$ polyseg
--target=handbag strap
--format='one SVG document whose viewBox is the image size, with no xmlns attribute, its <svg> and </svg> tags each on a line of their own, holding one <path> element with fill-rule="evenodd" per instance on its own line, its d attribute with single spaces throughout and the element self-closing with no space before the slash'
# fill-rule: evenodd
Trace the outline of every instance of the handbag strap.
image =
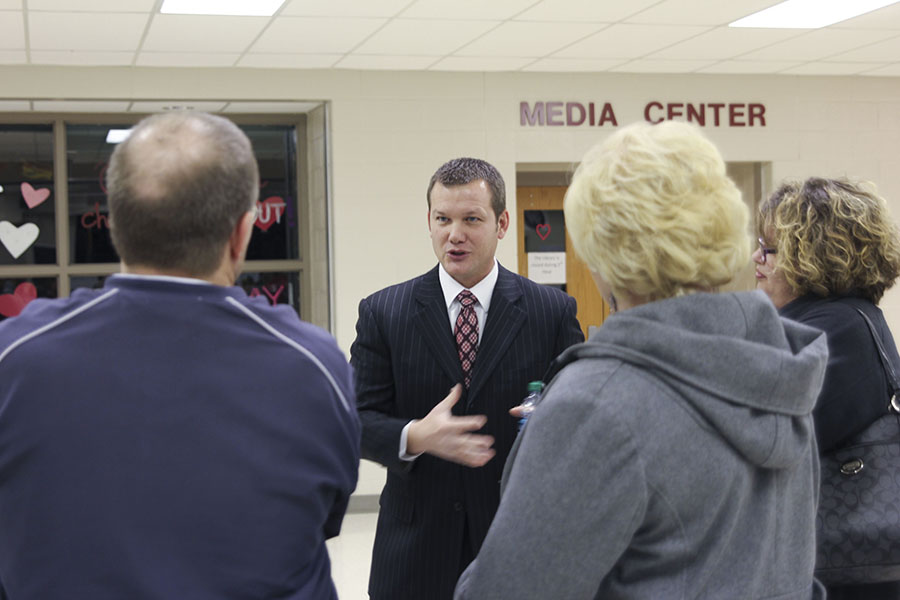
<svg viewBox="0 0 900 600">
<path fill-rule="evenodd" d="M 880 337 L 877 333 L 873 323 L 867 315 L 858 307 L 854 307 L 856 311 L 860 314 L 865 321 L 878 349 L 880 358 L 884 369 L 888 376 L 891 392 L 891 397 L 887 407 L 889 412 L 900 413 L 900 400 L 898 400 L 898 394 L 900 394 L 900 383 L 893 367 L 888 357 Z"/>
</svg>

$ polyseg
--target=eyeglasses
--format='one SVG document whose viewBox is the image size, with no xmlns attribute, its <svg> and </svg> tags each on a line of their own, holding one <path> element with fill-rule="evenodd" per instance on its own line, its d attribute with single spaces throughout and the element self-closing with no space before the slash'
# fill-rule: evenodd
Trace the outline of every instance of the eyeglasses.
<svg viewBox="0 0 900 600">
<path fill-rule="evenodd" d="M 777 248 L 767 246 L 765 240 L 761 236 L 758 240 L 759 248 L 761 255 L 762 260 L 765 261 L 768 255 L 773 254 L 777 254 Z"/>
</svg>

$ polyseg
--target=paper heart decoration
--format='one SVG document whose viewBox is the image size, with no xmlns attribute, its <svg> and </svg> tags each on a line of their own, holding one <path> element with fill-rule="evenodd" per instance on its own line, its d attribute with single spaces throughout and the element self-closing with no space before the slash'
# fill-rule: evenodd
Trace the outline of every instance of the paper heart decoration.
<svg viewBox="0 0 900 600">
<path fill-rule="evenodd" d="M 257 218 L 254 225 L 266 232 L 273 224 L 280 221 L 286 205 L 283 198 L 278 196 L 271 196 L 258 203 L 257 207 L 258 211 Z"/>
<path fill-rule="evenodd" d="M 37 225 L 30 223 L 26 223 L 19 227 L 14 226 L 10 221 L 0 221 L 0 241 L 15 259 L 19 258 L 38 238 L 40 231 Z"/>
<path fill-rule="evenodd" d="M 50 195 L 51 191 L 47 188 L 42 188 L 36 189 L 27 182 L 22 182 L 20 188 L 24 200 L 29 209 L 31 209 L 43 203 Z"/>
<path fill-rule="evenodd" d="M 547 239 L 549 235 L 552 227 L 548 224 L 538 224 L 536 227 L 536 232 L 542 241 Z"/>
<path fill-rule="evenodd" d="M 37 297 L 37 291 L 34 285 L 28 282 L 23 282 L 17 286 L 12 294 L 6 294 L 0 295 L 0 315 L 7 317 L 14 317 L 21 313 L 25 306 Z"/>
</svg>

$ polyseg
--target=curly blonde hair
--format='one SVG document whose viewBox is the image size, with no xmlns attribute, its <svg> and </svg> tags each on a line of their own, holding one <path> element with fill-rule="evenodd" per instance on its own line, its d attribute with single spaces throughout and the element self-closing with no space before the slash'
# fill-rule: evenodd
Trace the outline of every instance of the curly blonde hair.
<svg viewBox="0 0 900 600">
<path fill-rule="evenodd" d="M 786 182 L 759 206 L 758 234 L 777 247 L 777 266 L 794 293 L 799 296 L 809 293 L 824 296 L 853 294 L 862 296 L 877 304 L 885 291 L 893 285 L 900 272 L 900 245 L 897 228 L 890 216 L 886 202 L 871 183 L 819 178 L 811 178 L 803 182 Z"/>
<path fill-rule="evenodd" d="M 613 292 L 624 291 L 651 301 L 682 295 L 693 291 L 713 289 L 730 281 L 748 261 L 750 251 L 749 212 L 736 186 L 727 176 L 724 162 L 715 146 L 693 125 L 670 121 L 654 125 L 636 123 L 620 130 L 592 149 L 577 170 L 567 192 L 564 204 L 566 223 L 577 254 L 608 283 Z"/>
</svg>

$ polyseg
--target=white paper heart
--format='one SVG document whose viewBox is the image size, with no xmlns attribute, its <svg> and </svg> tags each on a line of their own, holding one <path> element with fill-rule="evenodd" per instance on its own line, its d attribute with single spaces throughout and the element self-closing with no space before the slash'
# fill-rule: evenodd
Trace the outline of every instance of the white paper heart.
<svg viewBox="0 0 900 600">
<path fill-rule="evenodd" d="M 0 221 L 0 240 L 6 248 L 15 259 L 19 258 L 38 238 L 40 231 L 37 225 L 30 223 L 26 223 L 18 227 L 14 226 L 10 221 Z"/>
</svg>

